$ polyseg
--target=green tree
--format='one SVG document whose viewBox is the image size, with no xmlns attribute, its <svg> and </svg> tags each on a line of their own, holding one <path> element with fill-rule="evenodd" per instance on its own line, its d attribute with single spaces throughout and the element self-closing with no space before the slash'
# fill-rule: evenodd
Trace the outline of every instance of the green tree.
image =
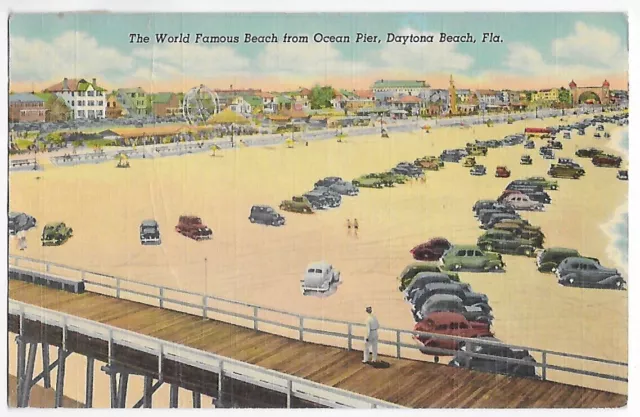
<svg viewBox="0 0 640 417">
<path fill-rule="evenodd" d="M 560 103 L 568 104 L 572 104 L 572 99 L 570 91 L 564 87 L 561 87 L 559 91 L 559 99 Z"/>
<path fill-rule="evenodd" d="M 312 88 L 310 98 L 311 109 L 318 109 L 327 108 L 331 107 L 331 101 L 335 96 L 333 88 L 330 86 L 321 86 L 317 85 Z"/>
<path fill-rule="evenodd" d="M 64 101 L 55 95 L 51 95 L 45 103 L 46 115 L 46 120 L 51 122 L 68 121 L 71 115 L 71 112 Z"/>
<path fill-rule="evenodd" d="M 59 132 L 52 132 L 54 133 L 49 133 L 46 137 L 47 142 L 50 144 L 58 146 L 62 145 L 65 141 L 61 133 Z"/>
</svg>

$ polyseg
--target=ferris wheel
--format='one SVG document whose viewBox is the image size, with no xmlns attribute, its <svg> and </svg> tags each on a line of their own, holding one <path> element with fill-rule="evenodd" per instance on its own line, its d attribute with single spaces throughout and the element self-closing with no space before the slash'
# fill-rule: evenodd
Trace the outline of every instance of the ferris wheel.
<svg viewBox="0 0 640 417">
<path fill-rule="evenodd" d="M 183 112 L 184 116 L 190 124 L 197 125 L 206 123 L 209 117 L 219 112 L 220 107 L 219 102 L 218 95 L 213 91 L 207 87 L 201 84 L 200 86 L 190 89 L 185 95 L 183 101 Z"/>
</svg>

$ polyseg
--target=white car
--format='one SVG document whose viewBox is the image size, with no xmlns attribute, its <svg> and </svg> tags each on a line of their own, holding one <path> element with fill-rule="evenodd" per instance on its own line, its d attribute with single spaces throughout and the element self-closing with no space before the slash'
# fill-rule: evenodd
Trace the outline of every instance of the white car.
<svg viewBox="0 0 640 417">
<path fill-rule="evenodd" d="M 303 280 L 301 280 L 301 288 L 303 295 L 307 295 L 311 293 L 326 293 L 336 286 L 340 281 L 340 272 L 327 262 L 322 261 L 320 262 L 315 262 L 308 265 L 305 271 Z"/>
<path fill-rule="evenodd" d="M 516 193 L 508 195 L 504 198 L 503 203 L 508 205 L 512 207 L 516 210 L 543 211 L 545 209 L 543 204 L 533 200 L 527 195 L 523 193 Z"/>
</svg>

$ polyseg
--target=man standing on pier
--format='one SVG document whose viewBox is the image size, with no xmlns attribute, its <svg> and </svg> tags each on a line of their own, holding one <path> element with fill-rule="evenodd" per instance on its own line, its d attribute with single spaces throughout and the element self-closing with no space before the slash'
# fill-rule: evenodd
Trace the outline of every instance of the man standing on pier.
<svg viewBox="0 0 640 417">
<path fill-rule="evenodd" d="M 369 363 L 369 351 L 371 350 L 373 354 L 373 363 L 377 362 L 378 358 L 377 346 L 378 342 L 378 335 L 377 331 L 379 327 L 379 323 L 376 317 L 372 313 L 372 308 L 367 306 L 366 311 L 368 315 L 365 324 L 366 328 L 364 354 L 363 363 Z"/>
</svg>

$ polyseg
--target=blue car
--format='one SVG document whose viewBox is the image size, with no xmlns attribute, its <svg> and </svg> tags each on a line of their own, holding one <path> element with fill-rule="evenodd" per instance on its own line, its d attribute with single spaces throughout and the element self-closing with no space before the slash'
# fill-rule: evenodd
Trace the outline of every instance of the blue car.
<svg viewBox="0 0 640 417">
<path fill-rule="evenodd" d="M 485 166 L 483 165 L 476 165 L 470 169 L 470 174 L 476 176 L 481 176 L 486 175 L 487 170 Z"/>
</svg>

